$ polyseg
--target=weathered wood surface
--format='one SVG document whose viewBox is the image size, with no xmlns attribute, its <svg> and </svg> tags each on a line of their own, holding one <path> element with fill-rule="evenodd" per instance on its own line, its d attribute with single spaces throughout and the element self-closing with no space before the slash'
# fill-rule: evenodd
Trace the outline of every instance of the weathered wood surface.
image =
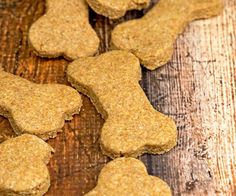
<svg viewBox="0 0 236 196">
<path fill-rule="evenodd" d="M 176 49 L 172 61 L 165 66 L 155 71 L 143 70 L 143 76 L 142 85 L 149 99 L 156 109 L 174 118 L 178 126 L 179 137 L 178 146 L 169 153 L 159 156 L 145 155 L 141 157 L 148 168 L 149 173 L 158 176 L 167 181 L 173 191 L 174 195 L 236 195 L 236 60 L 236 0 L 225 0 L 225 7 L 223 15 L 207 20 L 202 20 L 191 23 L 179 38 L 175 46 Z M 51 188 L 47 195 L 82 195 L 94 187 L 100 170 L 109 159 L 102 155 L 98 145 L 99 132 L 104 122 L 89 100 L 83 96 L 84 104 L 81 114 L 76 116 L 71 122 L 66 123 L 62 133 L 55 139 L 48 142 L 57 150 L 49 165 L 51 176 Z M 67 84 L 65 77 L 65 70 L 68 62 L 61 58 L 53 60 L 39 58 L 34 55 L 27 42 L 28 29 L 33 22 L 44 13 L 45 5 L 44 1 L 38 0 L 0 0 L 0 62 L 4 70 L 21 76 L 37 83 L 58 83 Z M 131 11 L 124 18 L 114 21 L 110 21 L 91 12 L 91 22 L 101 39 L 100 53 L 109 50 L 110 32 L 115 25 L 125 20 L 142 16 L 143 12 Z M 14 134 L 7 120 L 0 116 L 0 142 Z"/>
</svg>

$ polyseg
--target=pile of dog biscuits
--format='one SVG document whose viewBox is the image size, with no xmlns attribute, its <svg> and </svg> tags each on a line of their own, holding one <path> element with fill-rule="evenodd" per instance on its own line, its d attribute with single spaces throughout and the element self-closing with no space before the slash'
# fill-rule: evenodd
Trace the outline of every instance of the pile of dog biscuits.
<svg viewBox="0 0 236 196">
<path fill-rule="evenodd" d="M 112 45 L 115 50 L 98 55 L 99 39 L 89 22 L 89 10 L 88 5 L 97 13 L 112 19 L 116 19 L 125 15 L 126 11 L 134 9 L 140 10 L 147 7 L 151 1 L 143 0 L 46 0 L 46 13 L 32 25 L 29 31 L 29 43 L 37 55 L 42 57 L 55 58 L 61 56 L 71 61 L 67 69 L 67 78 L 72 87 L 56 84 L 36 84 L 14 75 L 0 70 L 0 114 L 8 119 L 18 137 L 6 140 L 0 144 L 0 195 L 44 195 L 50 187 L 50 175 L 46 166 L 54 150 L 44 141 L 56 137 L 63 127 L 65 120 L 71 120 L 74 114 L 78 114 L 82 105 L 82 100 L 79 92 L 89 97 L 105 121 L 101 131 L 100 144 L 102 152 L 113 160 L 102 169 L 98 179 L 97 186 L 85 195 L 90 196 L 114 196 L 139 195 L 166 196 L 171 195 L 171 189 L 165 182 L 156 177 L 148 175 L 147 171 L 143 163 L 136 158 L 144 153 L 155 154 L 162 154 L 172 149 L 177 144 L 177 130 L 174 121 L 167 116 L 157 111 L 153 108 L 139 84 L 141 77 L 141 64 L 148 69 L 153 70 L 165 64 L 171 59 L 173 51 L 173 45 L 179 34 L 183 32 L 188 23 L 194 20 L 208 18 L 220 14 L 223 8 L 222 0 L 160 0 L 144 17 L 117 25 L 112 32 Z"/>
</svg>

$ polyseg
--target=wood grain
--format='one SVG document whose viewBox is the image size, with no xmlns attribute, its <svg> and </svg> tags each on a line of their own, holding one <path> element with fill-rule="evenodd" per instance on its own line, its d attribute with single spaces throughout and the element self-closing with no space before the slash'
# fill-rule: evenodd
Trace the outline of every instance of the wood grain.
<svg viewBox="0 0 236 196">
<path fill-rule="evenodd" d="M 175 195 L 236 195 L 236 97 L 236 0 L 225 0 L 225 7 L 223 15 L 207 20 L 202 20 L 191 23 L 177 41 L 173 58 L 166 66 L 154 71 L 143 70 L 142 86 L 151 102 L 156 109 L 174 118 L 178 126 L 179 136 L 178 146 L 169 153 L 159 156 L 144 155 L 141 158 L 148 168 L 149 173 L 160 177 L 169 183 Z M 48 141 L 57 150 L 49 164 L 51 176 L 51 187 L 47 195 L 82 195 L 94 187 L 99 173 L 101 169 L 109 159 L 101 154 L 98 143 L 100 130 L 103 124 L 102 118 L 96 111 L 89 99 L 83 96 L 84 105 L 81 114 L 76 116 L 71 122 L 67 122 L 61 134 L 55 139 Z M 54 59 L 43 59 L 35 56 L 27 42 L 28 29 L 33 22 L 45 12 L 45 2 L 38 0 L 0 0 L 0 63 L 4 70 L 21 76 L 37 83 L 55 83 L 68 84 L 65 78 L 65 72 L 68 62 L 62 58 Z M 143 11 L 131 11 L 124 17 L 118 20 L 109 20 L 91 11 L 90 21 L 101 39 L 100 54 L 110 49 L 110 34 L 115 25 L 129 19 L 140 17 L 148 10 Z M 0 142 L 14 135 L 8 121 L 0 116 Z M 151 6 L 158 0 L 154 0 Z"/>
</svg>

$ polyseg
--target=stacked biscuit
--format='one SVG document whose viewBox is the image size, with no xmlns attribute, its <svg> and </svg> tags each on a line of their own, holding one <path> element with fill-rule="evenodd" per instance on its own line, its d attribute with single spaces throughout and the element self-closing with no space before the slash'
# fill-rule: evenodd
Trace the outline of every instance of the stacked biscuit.
<svg viewBox="0 0 236 196">
<path fill-rule="evenodd" d="M 186 25 L 193 20 L 214 16 L 220 13 L 223 7 L 221 0 L 160 0 L 143 18 L 126 22 L 119 25 L 112 31 L 112 45 L 116 50 L 92 57 L 97 53 L 99 45 L 99 39 L 89 23 L 88 5 L 97 13 L 113 19 L 123 16 L 127 10 L 136 9 L 142 9 L 148 6 L 150 0 L 86 0 L 59 0 L 47 0 L 47 12 L 33 24 L 29 31 L 29 41 L 36 54 L 42 57 L 48 57 L 52 58 L 62 56 L 69 60 L 75 60 L 68 65 L 67 74 L 67 79 L 75 89 L 67 86 L 55 84 L 36 84 L 0 70 L 0 114 L 8 118 L 14 130 L 20 136 L 8 140 L 0 144 L 0 195 L 42 195 L 46 193 L 50 185 L 50 177 L 46 165 L 49 161 L 53 149 L 43 141 L 56 136 L 63 126 L 65 120 L 71 120 L 73 114 L 78 114 L 83 102 L 77 90 L 89 97 L 105 121 L 101 131 L 100 143 L 102 152 L 114 160 L 107 164 L 102 170 L 96 187 L 86 195 L 102 195 L 106 196 L 115 195 L 171 195 L 170 187 L 163 181 L 156 177 L 148 175 L 147 171 L 143 163 L 136 158 L 144 153 L 155 154 L 162 154 L 173 148 L 177 142 L 176 126 L 173 120 L 153 108 L 139 84 L 141 77 L 141 70 L 140 63 L 148 69 L 153 70 L 163 65 L 171 59 L 173 48 L 173 44 Z"/>
</svg>

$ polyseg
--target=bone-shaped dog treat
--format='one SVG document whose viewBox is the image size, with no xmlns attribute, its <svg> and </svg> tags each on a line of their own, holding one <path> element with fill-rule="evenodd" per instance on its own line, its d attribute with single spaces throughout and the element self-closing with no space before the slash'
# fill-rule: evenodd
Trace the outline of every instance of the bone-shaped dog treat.
<svg viewBox="0 0 236 196">
<path fill-rule="evenodd" d="M 48 170 L 46 166 L 51 156 L 51 152 L 53 152 L 53 150 L 49 145 L 39 138 L 35 136 L 27 134 L 23 135 L 6 141 L 0 144 L 0 195 L 34 195 L 40 196 L 47 192 L 50 185 L 50 178 Z"/>
<path fill-rule="evenodd" d="M 166 116 L 156 111 L 149 102 L 138 82 L 141 78 L 141 71 L 138 59 L 130 53 L 123 51 L 113 51 L 101 55 L 97 57 L 82 58 L 71 63 L 68 67 L 67 74 L 69 82 L 79 91 L 89 96 L 98 110 L 106 120 L 101 133 L 101 147 L 105 154 L 113 158 L 123 156 L 131 156 L 136 157 L 144 153 L 160 154 L 169 150 L 176 145 L 176 127 L 174 121 Z"/>
<path fill-rule="evenodd" d="M 77 91 L 70 87 L 64 85 L 54 84 L 36 84 L 26 80 L 20 77 L 1 71 L 0 72 L 0 114 L 8 118 L 14 130 L 18 134 L 27 133 L 34 134 L 40 137 L 45 140 L 49 138 L 55 137 L 58 131 L 60 131 L 64 124 L 64 120 L 70 120 L 73 114 L 78 114 L 82 103 L 81 97 Z"/>
<path fill-rule="evenodd" d="M 143 18 L 126 22 L 119 25 L 113 30 L 112 35 L 112 42 L 114 47 L 132 52 L 134 54 L 140 59 L 142 64 L 148 69 L 153 70 L 161 66 L 166 63 L 171 59 L 173 52 L 173 45 L 179 34 L 183 32 L 187 24 L 192 21 L 198 19 L 211 17 L 219 14 L 222 10 L 223 6 L 221 0 L 161 0 L 154 7 L 151 11 L 146 14 Z"/>
<path fill-rule="evenodd" d="M 29 39 L 31 44 L 36 51 L 37 55 L 48 57 L 57 57 L 62 55 L 66 58 L 71 59 L 75 59 L 81 57 L 90 56 L 94 54 L 97 50 L 99 46 L 99 39 L 89 23 L 88 7 L 85 0 L 47 0 L 47 9 L 46 13 L 33 24 L 30 29 L 29 34 Z"/>
<path fill-rule="evenodd" d="M 126 196 L 145 196 L 143 195 L 152 196 L 171 196 L 171 191 L 168 185 L 163 181 L 157 177 L 152 176 L 148 175 L 147 171 L 144 164 L 140 161 L 136 159 L 132 158 L 118 158 L 107 164 L 102 170 L 99 176 L 97 186 L 91 191 L 84 196 Z"/>
<path fill-rule="evenodd" d="M 99 14 L 103 15 L 112 19 L 120 18 L 121 17 L 125 15 L 126 11 L 135 9 L 140 10 L 148 6 L 150 1 L 151 0 L 87 0 L 88 3 L 93 10 Z"/>
</svg>

